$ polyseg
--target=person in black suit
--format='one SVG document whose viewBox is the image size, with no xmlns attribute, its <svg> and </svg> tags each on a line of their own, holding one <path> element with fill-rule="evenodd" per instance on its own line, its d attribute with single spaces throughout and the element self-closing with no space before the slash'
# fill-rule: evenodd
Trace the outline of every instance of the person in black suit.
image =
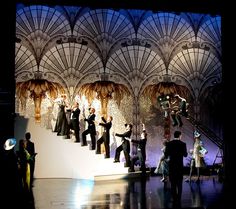
<svg viewBox="0 0 236 209">
<path fill-rule="evenodd" d="M 145 164 L 146 160 L 146 149 L 147 137 L 147 133 L 143 124 L 143 129 L 141 135 L 140 140 L 131 140 L 131 142 L 137 144 L 137 154 L 133 156 L 132 155 L 131 161 L 131 165 L 129 169 L 129 172 L 133 172 L 135 171 L 134 168 L 135 163 L 139 160 L 140 162 L 140 170 L 144 173 L 146 172 L 146 168 Z"/>
<path fill-rule="evenodd" d="M 172 140 L 166 144 L 166 148 L 165 153 L 164 152 L 165 157 L 169 157 L 169 178 L 171 185 L 171 192 L 173 199 L 174 206 L 175 205 L 179 206 L 181 202 L 182 189 L 183 175 L 183 157 L 187 157 L 188 153 L 187 152 L 186 143 L 182 142 L 181 140 L 181 136 L 182 136 L 180 131 L 175 131 L 174 134 L 174 140 Z"/>
<path fill-rule="evenodd" d="M 80 111 L 78 102 L 75 102 L 73 106 L 72 105 L 71 113 L 70 122 L 71 126 L 70 124 L 71 129 L 73 129 L 74 130 L 75 138 L 76 139 L 75 142 L 80 142 L 80 134 L 79 119 Z"/>
<path fill-rule="evenodd" d="M 115 133 L 117 134 L 114 135 L 122 138 L 122 144 L 118 147 L 116 148 L 115 155 L 114 163 L 119 162 L 120 162 L 120 153 L 123 149 L 124 153 L 125 159 L 126 160 L 125 167 L 130 167 L 130 140 L 129 142 L 132 132 L 132 126 L 133 128 L 132 124 L 125 124 L 126 130 L 127 131 L 122 134 Z"/>
<path fill-rule="evenodd" d="M 104 130 L 101 137 L 98 139 L 97 143 L 97 147 L 96 154 L 101 154 L 101 145 L 104 141 L 105 151 L 105 158 L 110 158 L 110 129 L 112 126 L 112 120 L 113 120 L 112 116 L 109 116 L 107 120 L 107 122 L 104 117 L 101 118 L 103 122 L 104 123 L 100 123 L 98 124 L 104 128 Z"/>
<path fill-rule="evenodd" d="M 31 141 L 31 134 L 30 132 L 26 132 L 25 134 L 26 144 L 26 149 L 30 155 L 31 156 L 31 160 L 29 161 L 30 167 L 30 185 L 32 188 L 33 184 L 34 177 L 35 163 L 35 158 L 36 154 L 35 151 L 35 147 L 34 142 Z"/>
<path fill-rule="evenodd" d="M 95 139 L 96 134 L 95 119 L 96 115 L 95 114 L 95 108 L 89 108 L 89 111 L 90 113 L 88 117 L 84 119 L 88 124 L 88 128 L 82 133 L 82 138 L 83 144 L 80 146 L 87 146 L 87 142 L 86 137 L 89 133 L 90 134 L 91 140 L 91 149 L 94 150 L 95 150 L 96 144 L 96 137 Z"/>
</svg>

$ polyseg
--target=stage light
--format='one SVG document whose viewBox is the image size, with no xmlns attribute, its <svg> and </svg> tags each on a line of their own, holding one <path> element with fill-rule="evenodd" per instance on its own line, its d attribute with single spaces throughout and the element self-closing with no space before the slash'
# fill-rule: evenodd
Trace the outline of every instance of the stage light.
<svg viewBox="0 0 236 209">
<path fill-rule="evenodd" d="M 10 138 L 6 140 L 4 144 L 4 149 L 7 150 L 11 150 L 16 144 L 16 139 L 14 138 Z"/>
</svg>

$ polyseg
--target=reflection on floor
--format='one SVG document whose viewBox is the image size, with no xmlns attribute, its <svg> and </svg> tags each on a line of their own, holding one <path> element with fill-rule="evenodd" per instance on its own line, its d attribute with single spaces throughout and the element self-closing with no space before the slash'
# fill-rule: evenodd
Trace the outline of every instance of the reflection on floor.
<svg viewBox="0 0 236 209">
<path fill-rule="evenodd" d="M 161 177 L 157 176 L 150 176 L 152 177 L 135 178 L 127 180 L 120 180 L 98 181 L 71 179 L 35 179 L 33 190 L 34 202 L 34 206 L 31 208 L 40 209 L 118 209 L 122 208 L 139 209 L 151 209 L 172 208 L 169 182 L 164 183 L 160 181 Z M 191 183 L 183 182 L 182 208 L 200 208 L 204 209 L 213 208 L 224 208 L 219 205 L 223 189 L 223 184 L 219 182 L 216 177 L 202 177 L 200 183 L 193 182 Z"/>
</svg>

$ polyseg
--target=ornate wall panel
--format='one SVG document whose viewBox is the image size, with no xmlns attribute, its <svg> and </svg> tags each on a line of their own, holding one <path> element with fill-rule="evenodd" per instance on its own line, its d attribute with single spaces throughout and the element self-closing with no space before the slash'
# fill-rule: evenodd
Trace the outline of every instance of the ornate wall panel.
<svg viewBox="0 0 236 209">
<path fill-rule="evenodd" d="M 134 123 L 134 134 L 136 138 L 139 133 L 141 120 L 144 120 L 151 125 L 147 128 L 150 133 L 150 141 L 159 146 L 162 138 L 161 115 L 160 110 L 152 105 L 148 98 L 143 98 L 142 93 L 145 87 L 163 82 L 172 82 L 187 87 L 192 96 L 195 114 L 199 113 L 201 104 L 199 98 L 203 99 L 209 88 L 221 83 L 222 76 L 221 51 L 221 20 L 219 16 L 185 13 L 158 12 L 137 10 L 127 10 L 97 9 L 62 6 L 28 6 L 18 5 L 16 19 L 16 67 L 15 74 L 17 83 L 35 78 L 59 83 L 72 100 L 74 100 L 80 88 L 83 84 L 101 81 L 110 81 L 120 84 L 124 84 L 129 90 L 131 95 L 123 100 L 120 107 L 116 106 L 114 99 L 108 102 L 108 115 L 113 113 L 112 107 L 121 119 L 115 122 L 121 126 L 125 121 Z M 43 100 L 42 114 L 48 116 L 46 105 L 51 106 L 50 101 Z M 207 119 L 202 118 L 206 126 L 210 123 Z M 203 112 L 208 112 L 206 107 Z M 96 104 L 99 110 L 100 104 Z M 32 101 L 29 105 L 33 106 Z"/>
</svg>

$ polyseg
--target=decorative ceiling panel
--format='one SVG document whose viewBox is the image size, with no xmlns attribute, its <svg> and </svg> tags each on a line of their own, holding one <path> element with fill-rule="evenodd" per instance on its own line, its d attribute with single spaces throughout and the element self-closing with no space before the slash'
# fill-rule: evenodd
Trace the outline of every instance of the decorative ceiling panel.
<svg viewBox="0 0 236 209">
<path fill-rule="evenodd" d="M 18 33 L 27 37 L 30 39 L 34 39 L 34 34 L 36 31 L 40 31 L 46 36 L 52 37 L 59 34 L 70 35 L 71 33 L 71 29 L 69 23 L 63 15 L 59 12 L 53 8 L 45 6 L 31 6 L 29 7 L 25 7 L 21 9 L 18 10 L 16 14 L 16 31 L 17 35 Z"/>
<path fill-rule="evenodd" d="M 19 82 L 27 80 L 33 77 L 35 71 L 36 72 L 37 70 L 37 64 L 35 58 L 31 52 L 30 50 L 18 43 L 16 43 L 15 58 L 15 73 L 16 81 Z"/>
<path fill-rule="evenodd" d="M 90 49 L 86 46 L 80 44 L 74 43 L 66 43 L 64 44 L 60 44 L 54 47 L 48 51 L 42 59 L 39 70 L 45 74 L 49 74 L 56 75 L 63 78 L 69 86 L 76 85 L 81 78 L 86 74 L 98 72 L 97 73 L 103 72 L 103 66 L 101 61 L 97 54 Z"/>
<path fill-rule="evenodd" d="M 151 40 L 160 44 L 166 44 L 171 46 L 177 42 L 180 42 L 184 40 L 194 40 L 194 33 L 193 29 L 189 23 L 184 19 L 177 15 L 170 13 L 158 13 L 151 16 L 150 16 L 145 20 L 142 23 L 138 31 L 137 37 L 141 39 L 147 39 Z"/>
<path fill-rule="evenodd" d="M 165 66 L 163 61 L 159 55 L 149 49 L 142 46 L 127 46 L 129 47 L 124 47 L 117 51 L 112 55 L 108 61 L 106 68 L 107 73 L 117 73 L 122 75 L 125 77 L 127 77 L 132 80 L 135 76 L 140 77 L 140 79 L 144 79 L 144 77 L 148 77 L 153 75 L 154 74 L 161 74 L 165 72 Z"/>
<path fill-rule="evenodd" d="M 198 41 L 203 42 L 208 42 L 210 43 L 218 49 L 220 50 L 220 54 L 221 52 L 221 17 L 219 16 L 217 16 L 213 18 L 209 18 L 206 22 L 205 21 L 199 29 L 198 35 Z"/>
<path fill-rule="evenodd" d="M 222 72 L 222 68 L 221 64 L 216 56 L 208 51 L 202 49 L 196 48 L 191 48 L 193 49 L 188 49 L 181 52 L 176 55 L 170 63 L 168 71 L 168 74 L 175 77 L 175 76 L 185 80 L 190 84 L 191 88 L 196 96 L 197 96 L 207 87 L 212 85 L 216 82 L 221 82 Z"/>
<path fill-rule="evenodd" d="M 79 18 L 74 27 L 73 35 L 78 36 L 83 36 L 91 38 L 102 51 L 109 51 L 110 47 L 119 40 L 133 38 L 135 37 L 135 32 L 133 27 L 129 20 L 123 15 L 113 10 L 105 9 L 100 9 L 96 10 L 92 10 Z"/>
</svg>

